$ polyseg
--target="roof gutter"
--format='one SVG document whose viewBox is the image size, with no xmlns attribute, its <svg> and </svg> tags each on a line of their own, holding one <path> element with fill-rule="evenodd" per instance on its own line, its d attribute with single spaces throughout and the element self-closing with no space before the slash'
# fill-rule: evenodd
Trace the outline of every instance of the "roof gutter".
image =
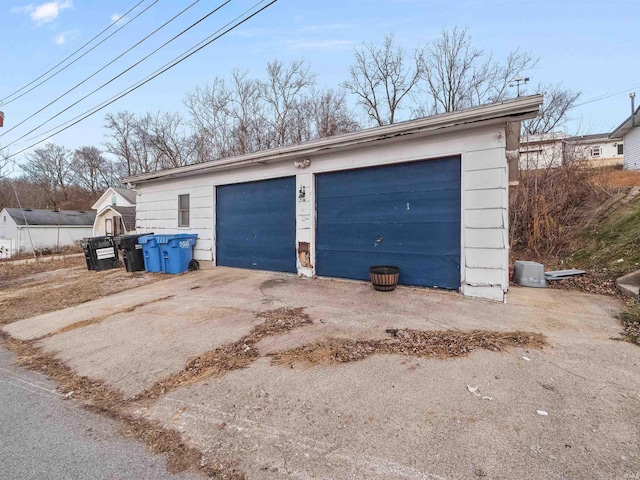
<svg viewBox="0 0 640 480">
<path fill-rule="evenodd" d="M 439 130 L 478 123 L 489 123 L 519 121 L 536 116 L 543 101 L 543 95 L 533 95 L 484 106 L 369 129 L 334 137 L 306 142 L 300 144 L 261 151 L 234 157 L 128 177 L 122 179 L 123 183 L 135 184 L 167 178 L 187 176 L 203 172 L 209 172 L 257 164 L 276 162 L 325 152 L 329 150 L 341 150 L 376 141 L 412 134 L 429 134 Z"/>
</svg>

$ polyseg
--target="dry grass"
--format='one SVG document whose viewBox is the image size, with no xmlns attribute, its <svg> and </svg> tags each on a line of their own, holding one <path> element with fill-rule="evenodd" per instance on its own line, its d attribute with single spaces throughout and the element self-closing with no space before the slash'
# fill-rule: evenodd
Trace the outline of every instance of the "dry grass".
<svg viewBox="0 0 640 480">
<path fill-rule="evenodd" d="M 603 185 L 613 187 L 640 186 L 640 171 L 633 171 L 610 168 L 604 168 L 597 171 L 594 177 L 594 181 Z"/>
<path fill-rule="evenodd" d="M 134 312 L 136 310 L 147 305 L 159 302 L 174 297 L 173 295 L 166 296 L 137 304 L 131 306 L 102 316 L 80 321 L 60 328 L 45 336 L 47 337 L 71 331 L 80 328 L 95 324 L 98 324 L 115 315 Z"/>
<path fill-rule="evenodd" d="M 26 342 L 13 339 L 0 331 L 0 336 L 4 342 L 5 347 L 16 354 L 18 358 L 16 364 L 45 373 L 50 378 L 58 383 L 58 390 L 67 398 L 73 398 L 81 402 L 84 407 L 111 419 L 119 421 L 122 425 L 122 430 L 125 435 L 145 443 L 153 454 L 167 454 L 167 468 L 170 473 L 177 473 L 192 469 L 210 478 L 230 480 L 243 480 L 247 478 L 234 464 L 214 458 L 207 458 L 195 447 L 185 443 L 178 432 L 165 428 L 159 423 L 135 416 L 127 412 L 127 404 L 121 393 L 108 387 L 103 383 L 78 374 L 50 353 L 45 353 L 31 342 Z"/>
<path fill-rule="evenodd" d="M 183 370 L 157 382 L 150 388 L 136 395 L 132 400 L 136 401 L 156 398 L 161 395 L 185 385 L 190 385 L 211 377 L 219 377 L 233 370 L 245 368 L 261 356 L 255 346 L 264 337 L 282 334 L 297 328 L 312 324 L 310 317 L 303 312 L 303 308 L 289 308 L 285 307 L 257 314 L 258 318 L 265 318 L 264 322 L 256 326 L 246 335 L 237 341 L 219 347 L 212 351 L 206 352 L 190 360 Z"/>
<path fill-rule="evenodd" d="M 627 306 L 627 308 L 618 314 L 618 317 L 622 323 L 624 331 L 623 335 L 626 340 L 639 346 L 640 346 L 640 305 L 636 302 L 630 302 Z"/>
<path fill-rule="evenodd" d="M 379 340 L 354 340 L 333 338 L 272 354 L 272 365 L 288 365 L 301 364 L 307 367 L 318 365 L 333 365 L 363 360 L 377 354 L 395 354 L 427 358 L 446 358 L 466 356 L 475 349 L 481 348 L 493 351 L 503 351 L 508 347 L 542 348 L 547 342 L 542 334 L 527 332 L 497 332 L 482 330 L 463 332 L 450 330 L 444 331 L 422 331 L 407 329 L 389 329 L 394 338 Z"/>
<path fill-rule="evenodd" d="M 73 306 L 102 297 L 158 281 L 163 279 L 163 275 L 145 272 L 128 273 L 122 268 L 98 272 L 86 270 L 86 265 L 83 257 L 70 257 L 60 260 L 40 261 L 21 265 L 0 264 L 0 326 L 23 319 Z"/>
<path fill-rule="evenodd" d="M 580 162 L 572 162 L 561 167 L 538 170 L 521 171 L 519 175 L 519 185 L 510 189 L 509 207 L 510 219 L 510 245 L 513 259 L 537 260 L 544 264 L 554 264 L 574 251 L 579 243 L 579 234 L 586 225 L 605 214 L 625 196 L 629 188 L 604 182 L 600 172 L 586 166 Z"/>
</svg>

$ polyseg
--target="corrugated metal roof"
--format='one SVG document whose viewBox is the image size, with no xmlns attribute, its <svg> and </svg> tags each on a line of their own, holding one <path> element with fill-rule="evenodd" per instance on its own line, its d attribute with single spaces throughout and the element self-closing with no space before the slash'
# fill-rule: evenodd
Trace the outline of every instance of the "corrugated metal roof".
<svg viewBox="0 0 640 480">
<path fill-rule="evenodd" d="M 17 225 L 49 225 L 54 226 L 61 225 L 84 226 L 93 226 L 96 214 L 94 211 L 61 210 L 57 211 L 38 209 L 26 209 L 22 210 L 18 208 L 5 208 L 6 212 L 10 215 Z"/>
</svg>

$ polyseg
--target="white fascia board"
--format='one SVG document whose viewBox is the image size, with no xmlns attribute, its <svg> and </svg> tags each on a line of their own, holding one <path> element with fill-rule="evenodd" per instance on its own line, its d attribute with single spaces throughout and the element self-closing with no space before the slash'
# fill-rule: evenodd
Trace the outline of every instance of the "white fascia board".
<svg viewBox="0 0 640 480">
<path fill-rule="evenodd" d="M 534 95 L 484 106 L 373 128 L 334 137 L 306 142 L 299 144 L 261 151 L 235 157 L 123 178 L 122 183 L 134 185 L 150 181 L 173 177 L 180 177 L 244 166 L 282 161 L 325 152 L 329 150 L 343 150 L 378 141 L 400 136 L 419 134 L 423 136 L 435 135 L 445 129 L 458 129 L 475 126 L 524 120 L 536 116 L 543 101 L 543 95 Z"/>
</svg>

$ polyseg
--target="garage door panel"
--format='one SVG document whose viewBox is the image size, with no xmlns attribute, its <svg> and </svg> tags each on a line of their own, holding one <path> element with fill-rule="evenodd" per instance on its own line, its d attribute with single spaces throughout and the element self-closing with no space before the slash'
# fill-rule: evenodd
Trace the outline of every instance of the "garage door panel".
<svg viewBox="0 0 640 480">
<path fill-rule="evenodd" d="M 327 198 L 318 198 L 317 207 L 319 211 L 331 208 L 331 222 L 388 223 L 405 223 L 436 222 L 456 219 L 460 216 L 459 189 L 448 188 L 437 192 L 431 191 L 421 191 L 386 193 Z M 360 212 L 356 221 L 353 217 L 353 211 Z M 436 210 L 433 205 L 440 205 Z"/>
<path fill-rule="evenodd" d="M 347 186 L 351 186 L 363 195 L 372 194 L 377 194 L 383 189 L 387 192 L 407 192 L 417 189 L 425 191 L 436 191 L 450 189 L 451 185 L 442 182 L 442 178 L 451 178 L 459 175 L 459 164 L 455 165 L 447 159 L 443 160 L 430 160 L 429 171 L 425 171 L 424 162 L 413 162 L 404 164 L 336 172 L 340 177 L 340 182 L 327 181 L 322 187 L 322 191 L 317 192 L 318 198 L 325 197 L 340 197 L 353 190 L 343 188 Z M 366 182 L 363 182 L 363 173 L 369 170 L 375 170 L 388 173 L 380 175 L 366 175 Z M 402 174 L 398 175 L 394 173 L 398 167 L 402 167 Z M 333 175 L 329 173 L 324 175 Z"/>
<path fill-rule="evenodd" d="M 451 221 L 448 225 L 438 224 L 396 224 L 392 225 L 374 224 L 329 224 L 323 225 L 323 234 L 318 241 L 317 248 L 322 251 L 336 251 L 343 250 L 375 253 L 380 252 L 422 254 L 444 255 L 453 251 L 459 254 L 456 246 L 459 234 L 458 224 Z M 427 235 L 423 234 L 427 230 L 433 233 Z"/>
<path fill-rule="evenodd" d="M 459 288 L 460 280 L 457 255 L 451 256 L 433 256 L 398 254 L 392 254 L 388 253 L 373 255 L 369 252 L 348 252 L 342 251 L 333 253 L 335 261 L 347 265 L 354 265 L 349 274 L 331 275 L 340 278 L 346 278 L 364 280 L 369 280 L 368 267 L 372 265 L 394 265 L 400 267 L 400 283 L 406 285 L 413 285 L 451 289 Z M 318 257 L 318 263 L 322 260 Z"/>
<path fill-rule="evenodd" d="M 221 186 L 217 188 L 216 223 L 217 238 L 216 259 L 218 265 L 246 268 L 290 272 L 296 272 L 295 241 L 295 176 L 277 179 Z"/>
<path fill-rule="evenodd" d="M 450 158 L 322 174 L 316 177 L 317 218 L 316 245 L 316 271 L 318 275 L 368 280 L 368 267 L 377 264 L 395 265 L 401 268 L 400 284 L 456 289 L 460 288 L 460 235 L 461 205 L 460 157 Z"/>
</svg>

